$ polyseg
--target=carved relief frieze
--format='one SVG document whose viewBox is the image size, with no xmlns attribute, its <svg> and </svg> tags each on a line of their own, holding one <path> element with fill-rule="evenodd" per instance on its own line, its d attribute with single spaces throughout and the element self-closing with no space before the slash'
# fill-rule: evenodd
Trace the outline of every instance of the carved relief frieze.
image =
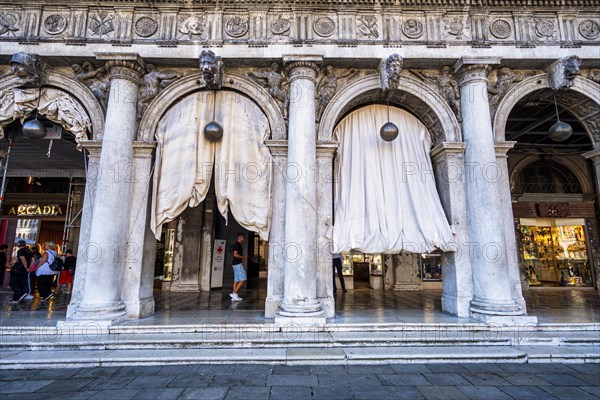
<svg viewBox="0 0 600 400">
<path fill-rule="evenodd" d="M 142 84 L 140 87 L 137 108 L 137 118 L 141 119 L 152 100 L 164 89 L 182 76 L 180 73 L 169 71 L 157 71 L 153 64 L 148 63 L 145 65 L 146 69 L 146 73 L 143 78 Z"/>
<path fill-rule="evenodd" d="M 595 40 L 600 38 L 600 24 L 597 20 L 589 19 L 584 19 L 579 22 L 578 29 L 579 34 L 585 39 L 590 40 Z"/>
<path fill-rule="evenodd" d="M 101 38 L 111 37 L 115 29 L 115 17 L 114 13 L 106 11 L 99 11 L 97 12 L 92 12 L 89 17 L 88 25 L 88 29 L 89 33 L 92 37 Z"/>
<path fill-rule="evenodd" d="M 180 22 L 178 30 L 180 34 L 180 39 L 197 40 L 205 40 L 208 38 L 207 23 L 207 17 L 202 14 L 195 14 L 189 15 L 180 15 Z"/>
<path fill-rule="evenodd" d="M 249 20 L 246 16 L 235 15 L 231 16 L 224 16 L 224 33 L 230 38 L 238 39 L 246 36 L 249 30 Z"/>
<path fill-rule="evenodd" d="M 350 79 L 351 79 L 359 72 L 353 68 L 345 72 L 337 74 L 332 66 L 328 66 L 324 68 L 324 73 L 317 85 L 315 98 L 317 107 L 316 108 L 316 122 L 319 122 L 322 114 L 325 108 L 337 91 L 341 80 L 342 85 L 346 85 Z"/>
<path fill-rule="evenodd" d="M 271 17 L 269 25 L 270 37 L 274 39 L 286 39 L 290 37 L 292 24 L 290 16 L 286 15 L 279 14 Z"/>
<path fill-rule="evenodd" d="M 313 30 L 318 36 L 323 38 L 327 38 L 331 36 L 335 33 L 336 29 L 336 25 L 333 19 L 327 16 L 322 16 L 314 20 L 313 26 Z"/>
<path fill-rule="evenodd" d="M 48 34 L 53 36 L 62 34 L 66 29 L 68 25 L 68 19 L 65 15 L 58 13 L 51 13 L 43 18 L 42 26 L 44 31 Z"/>
<path fill-rule="evenodd" d="M 20 15 L 15 12 L 0 12 L 0 36 L 4 35 L 9 36 L 16 37 L 16 32 L 20 30 L 19 23 L 20 25 Z"/>
<path fill-rule="evenodd" d="M 534 21 L 534 31 L 536 36 L 539 41 L 550 40 L 557 40 L 557 32 L 556 21 L 554 18 L 546 17 L 537 17 Z"/>
<path fill-rule="evenodd" d="M 376 39 L 380 37 L 380 32 L 379 21 L 376 15 L 360 15 L 357 19 L 357 27 L 359 34 L 360 38 L 369 38 Z"/>
<path fill-rule="evenodd" d="M 258 71 L 248 72 L 248 76 L 267 90 L 269 94 L 279 105 L 285 118 L 287 119 L 287 115 L 289 100 L 289 93 L 287 89 L 288 84 L 286 78 L 280 71 L 280 65 L 276 63 L 272 63 L 270 69 L 267 71 Z"/>
<path fill-rule="evenodd" d="M 502 40 L 511 38 L 513 34 L 513 28 L 511 23 L 512 21 L 508 18 L 495 18 L 491 23 L 489 27 L 490 32 L 493 38 Z"/>
<path fill-rule="evenodd" d="M 471 36 L 470 27 L 470 18 L 466 15 L 447 15 L 444 19 L 445 39 L 457 41 L 470 40 Z"/>
<path fill-rule="evenodd" d="M 145 15 L 137 18 L 133 26 L 135 34 L 140 37 L 145 38 L 151 37 L 157 33 L 159 25 L 156 18 L 152 16 Z"/>
<path fill-rule="evenodd" d="M 451 66 L 445 66 L 440 70 L 417 70 L 411 69 L 410 72 L 415 75 L 426 84 L 436 90 L 448 104 L 456 116 L 459 123 L 462 119 L 461 116 L 460 93 L 458 82 L 452 71 Z"/>
<path fill-rule="evenodd" d="M 524 77 L 524 74 L 506 67 L 504 67 L 495 71 L 495 80 L 493 76 L 488 76 L 488 97 L 491 114 L 494 115 L 498 105 L 510 88 L 518 82 L 522 81 Z"/>
<path fill-rule="evenodd" d="M 72 69 L 77 78 L 90 88 L 90 89 L 99 102 L 101 106 L 105 108 L 107 103 L 109 90 L 110 90 L 109 73 L 105 66 L 103 65 L 99 67 L 94 66 L 91 62 L 85 60 L 81 65 L 77 64 L 72 65 Z"/>
<path fill-rule="evenodd" d="M 425 21 L 419 18 L 409 18 L 404 21 L 402 25 L 402 31 L 405 36 L 409 39 L 419 39 L 424 35 L 425 31 Z"/>
</svg>

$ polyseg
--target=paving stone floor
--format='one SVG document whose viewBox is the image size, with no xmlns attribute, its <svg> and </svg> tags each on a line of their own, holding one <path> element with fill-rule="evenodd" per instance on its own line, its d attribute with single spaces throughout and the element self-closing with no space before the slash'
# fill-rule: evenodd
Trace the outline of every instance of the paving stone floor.
<svg viewBox="0 0 600 400">
<path fill-rule="evenodd" d="M 580 400 L 600 398 L 600 364 L 388 364 L 364 366 L 358 365 L 324 365 L 302 366 L 266 365 L 214 365 L 186 365 L 135 367 L 109 367 L 82 369 L 0 370 L 0 399 L 26 400 L 31 399 L 93 399 L 110 400 L 133 399 L 191 399 L 260 400 L 361 399 L 483 399 L 487 400 L 506 399 L 567 399 Z"/>
<path fill-rule="evenodd" d="M 245 301 L 233 303 L 229 297 L 229 290 L 214 290 L 208 293 L 176 293 L 155 291 L 156 310 L 155 314 L 135 322 L 144 325 L 192 324 L 205 323 L 260 323 L 272 321 L 264 319 L 264 300 L 266 296 L 266 278 L 249 283 L 249 287 L 240 292 Z M 328 322 L 339 323 L 425 322 L 455 323 L 468 322 L 468 319 L 458 318 L 441 311 L 441 290 L 401 291 L 380 291 L 362 288 L 345 292 L 338 291 L 335 295 L 336 301 L 336 317 Z M 537 316 L 540 323 L 567 323 L 600 322 L 600 296 L 595 289 L 549 288 L 536 288 L 524 292 L 529 314 Z M 56 321 L 65 319 L 69 298 L 64 294 L 49 302 L 42 302 L 37 297 L 31 302 L 22 302 L 16 305 L 8 304 L 12 294 L 9 289 L 0 289 L 0 309 L 3 325 L 32 325 L 47 324 L 54 325 Z"/>
</svg>

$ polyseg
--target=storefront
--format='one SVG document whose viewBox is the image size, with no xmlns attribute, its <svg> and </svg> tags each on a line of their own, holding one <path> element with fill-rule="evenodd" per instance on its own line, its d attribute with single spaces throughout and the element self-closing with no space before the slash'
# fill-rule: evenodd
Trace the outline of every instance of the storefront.
<svg viewBox="0 0 600 400">
<path fill-rule="evenodd" d="M 524 270 L 530 286 L 581 286 L 594 287 L 593 270 L 591 266 L 588 248 L 585 219 L 581 218 L 522 218 L 519 220 L 523 252 L 522 257 Z"/>
</svg>

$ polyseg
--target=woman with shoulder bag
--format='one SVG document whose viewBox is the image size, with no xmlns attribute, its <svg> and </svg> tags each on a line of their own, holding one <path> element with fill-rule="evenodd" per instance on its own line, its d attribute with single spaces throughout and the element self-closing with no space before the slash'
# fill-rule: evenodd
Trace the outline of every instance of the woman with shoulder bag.
<svg viewBox="0 0 600 400">
<path fill-rule="evenodd" d="M 36 271 L 38 290 L 42 301 L 47 301 L 54 297 L 54 293 L 52 293 L 51 288 L 56 272 L 51 269 L 50 266 L 58 256 L 54 242 L 46 242 L 44 246 L 44 253 L 38 262 Z"/>
</svg>

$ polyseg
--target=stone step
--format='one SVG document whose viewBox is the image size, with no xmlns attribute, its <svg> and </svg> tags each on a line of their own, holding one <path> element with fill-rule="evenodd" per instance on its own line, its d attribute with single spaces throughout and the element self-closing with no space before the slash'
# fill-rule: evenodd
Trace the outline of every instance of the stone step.
<svg viewBox="0 0 600 400">
<path fill-rule="evenodd" d="M 494 332 L 444 331 L 392 331 L 370 332 L 266 332 L 241 330 L 237 332 L 209 332 L 164 334 L 160 333 L 132 332 L 125 334 L 104 334 L 96 332 L 89 332 L 85 334 L 45 333 L 1 336 L 0 341 L 0 350 L 6 351 L 19 350 L 108 350 L 163 349 L 272 348 L 328 348 L 351 347 L 394 347 L 443 346 L 447 347 L 468 346 L 512 346 L 516 345 L 543 346 L 588 346 L 600 348 L 600 333 L 587 331 L 565 332 L 522 332 L 516 331 Z"/>
<path fill-rule="evenodd" d="M 102 326 L 94 322 L 75 322 L 70 326 L 57 327 L 55 323 L 39 324 L 32 326 L 14 325 L 0 325 L 0 336 L 39 334 L 56 335 L 64 333 L 89 332 L 99 331 L 116 334 L 149 333 L 175 334 L 179 333 L 250 332 L 384 332 L 388 331 L 419 332 L 427 331 L 438 332 L 509 332 L 575 332 L 579 331 L 600 332 L 600 323 L 545 323 L 514 325 L 489 324 L 474 322 L 446 323 L 406 323 L 402 322 L 382 323 L 327 323 L 323 325 L 314 325 L 310 326 L 294 324 L 278 325 L 273 323 L 237 324 L 215 324 L 165 325 L 147 325 L 141 324 L 137 321 L 126 321 L 109 327 Z"/>
<path fill-rule="evenodd" d="M 182 349 L 175 351 L 168 349 L 144 350 L 105 350 L 21 351 L 3 352 L 3 356 L 0 360 L 0 369 L 59 368 L 76 368 L 83 367 L 161 365 L 211 363 L 264 363 L 293 365 L 338 364 L 423 363 L 495 363 L 556 362 L 600 362 L 600 357 L 596 350 L 590 351 L 589 347 L 570 346 L 566 347 L 516 346 L 512 347 L 496 346 L 475 347 L 471 346 L 455 346 L 391 347 L 381 347 L 301 348 L 203 349 Z"/>
</svg>

